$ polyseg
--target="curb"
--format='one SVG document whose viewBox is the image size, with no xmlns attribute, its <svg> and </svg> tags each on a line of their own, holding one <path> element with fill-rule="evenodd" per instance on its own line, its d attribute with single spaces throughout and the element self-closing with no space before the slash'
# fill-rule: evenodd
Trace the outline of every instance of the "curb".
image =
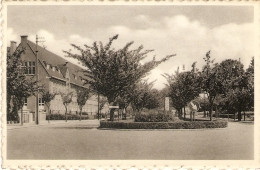
<svg viewBox="0 0 260 170">
<path fill-rule="evenodd" d="M 19 129 L 24 128 L 38 127 L 41 126 L 49 126 L 63 124 L 68 124 L 75 123 L 80 122 L 78 123 L 88 122 L 92 122 L 97 121 L 98 123 L 98 120 L 80 120 L 82 121 L 76 120 L 78 121 L 66 121 L 68 122 L 62 121 L 55 122 L 51 121 L 49 124 L 48 122 L 41 124 L 35 125 L 37 124 L 24 124 L 22 127 L 20 124 L 13 126 L 14 125 L 9 125 L 5 126 L 7 127 L 7 130 Z"/>
</svg>

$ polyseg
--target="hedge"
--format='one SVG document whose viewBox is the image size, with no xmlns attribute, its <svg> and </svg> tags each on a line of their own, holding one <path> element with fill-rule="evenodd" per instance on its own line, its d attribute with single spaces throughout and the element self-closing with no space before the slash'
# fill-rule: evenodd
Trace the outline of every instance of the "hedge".
<svg viewBox="0 0 260 170">
<path fill-rule="evenodd" d="M 228 122 L 226 121 L 220 120 L 218 121 L 189 121 L 169 122 L 121 122 L 101 121 L 100 124 L 100 128 L 109 128 L 128 129 L 193 129 L 212 128 L 224 128 L 228 126 Z"/>
<path fill-rule="evenodd" d="M 151 113 L 147 114 L 137 114 L 135 117 L 135 122 L 166 122 L 171 121 L 175 118 L 172 115 L 163 113 L 159 113 L 153 114 L 155 113 Z"/>
<path fill-rule="evenodd" d="M 66 120 L 65 114 L 51 114 L 46 116 L 46 120 Z M 80 118 L 80 116 L 79 115 L 71 114 L 67 114 L 67 120 L 79 120 Z M 81 119 L 84 120 L 88 119 L 88 116 L 82 116 Z"/>
</svg>

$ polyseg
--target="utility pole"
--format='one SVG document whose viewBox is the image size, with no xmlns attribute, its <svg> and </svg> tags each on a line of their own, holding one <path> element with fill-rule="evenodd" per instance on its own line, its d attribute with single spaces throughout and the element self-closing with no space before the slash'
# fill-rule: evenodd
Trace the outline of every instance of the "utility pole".
<svg viewBox="0 0 260 170">
<path fill-rule="evenodd" d="M 36 64 L 35 62 L 36 66 L 35 64 L 36 70 L 35 68 L 36 80 L 37 89 L 36 94 L 36 107 L 35 118 L 35 122 L 38 126 L 39 122 L 39 85 L 38 87 L 39 82 L 38 84 L 39 79 L 39 75 L 38 62 L 39 62 L 38 55 L 38 43 L 41 42 L 45 42 L 43 41 L 39 41 L 39 39 L 43 39 L 37 36 L 39 35 L 36 35 L 36 52 L 35 50 L 36 56 Z"/>
<path fill-rule="evenodd" d="M 39 43 L 38 35 L 36 35 L 36 52 L 35 50 L 36 54 L 36 68 L 35 72 L 36 76 L 37 89 L 36 94 L 36 106 L 35 119 L 35 123 L 38 124 L 39 124 L 39 91 L 38 82 L 39 78 L 38 69 L 38 41 Z"/>
</svg>

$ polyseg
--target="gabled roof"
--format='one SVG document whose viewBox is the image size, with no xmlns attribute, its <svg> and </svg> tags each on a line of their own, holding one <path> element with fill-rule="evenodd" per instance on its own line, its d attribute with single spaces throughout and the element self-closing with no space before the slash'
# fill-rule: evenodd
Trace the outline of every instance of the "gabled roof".
<svg viewBox="0 0 260 170">
<path fill-rule="evenodd" d="M 84 84 L 81 79 L 80 77 L 90 80 L 91 75 L 87 76 L 85 75 L 87 74 L 83 73 L 83 69 L 80 67 L 53 53 L 52 52 L 45 49 L 38 45 L 37 50 L 38 48 L 38 58 L 41 63 L 47 72 L 51 77 L 61 79 L 65 81 L 65 77 L 67 69 L 69 70 L 70 78 L 70 83 L 72 83 L 76 85 L 83 86 Z M 35 56 L 36 46 L 36 44 L 28 40 L 27 39 L 27 44 L 29 48 L 30 49 L 26 48 L 25 50 L 25 54 L 27 50 L 32 50 L 33 53 L 27 53 Z M 50 65 L 50 68 L 48 69 L 47 70 L 47 65 Z M 52 67 L 56 67 L 53 69 L 56 71 L 53 71 Z M 19 48 L 19 47 L 21 44 L 17 47 Z M 76 76 L 77 76 L 76 80 L 75 77 Z M 74 73 L 75 76 L 73 76 Z M 67 61 L 67 65 L 66 63 Z M 60 69 L 60 73 L 59 71 Z"/>
</svg>

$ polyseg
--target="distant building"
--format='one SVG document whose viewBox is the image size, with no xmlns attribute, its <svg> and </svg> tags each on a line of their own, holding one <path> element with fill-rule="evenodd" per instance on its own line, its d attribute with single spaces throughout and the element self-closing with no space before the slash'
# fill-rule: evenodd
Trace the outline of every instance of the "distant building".
<svg viewBox="0 0 260 170">
<path fill-rule="evenodd" d="M 76 65 L 69 62 L 63 58 L 47 50 L 40 46 L 38 46 L 38 56 L 39 84 L 44 86 L 44 88 L 48 90 L 52 93 L 61 93 L 65 94 L 69 92 L 73 92 L 72 102 L 68 105 L 68 113 L 75 114 L 79 113 L 79 108 L 77 102 L 77 90 L 89 88 L 87 84 L 86 86 L 84 79 L 91 79 L 91 72 L 87 75 L 82 73 L 82 68 Z M 21 36 L 21 42 L 16 48 L 16 42 L 12 41 L 10 47 L 8 47 L 8 52 L 12 54 L 15 50 L 20 49 L 24 49 L 24 52 L 21 57 L 24 62 L 24 64 L 27 68 L 25 72 L 26 76 L 30 77 L 35 76 L 36 66 L 36 44 L 28 40 L 26 36 Z M 35 120 L 36 100 L 36 96 L 32 96 L 27 99 L 23 108 L 25 115 L 25 119 L 30 122 Z M 97 94 L 92 94 L 91 98 L 87 101 L 82 111 L 88 113 L 89 116 L 92 117 L 97 114 L 98 110 Z M 65 108 L 62 102 L 61 94 L 57 94 L 51 102 L 50 109 L 52 113 L 56 113 L 65 114 Z M 46 108 L 43 100 L 39 93 L 39 120 L 46 120 Z M 104 108 L 103 112 L 107 110 Z"/>
</svg>

